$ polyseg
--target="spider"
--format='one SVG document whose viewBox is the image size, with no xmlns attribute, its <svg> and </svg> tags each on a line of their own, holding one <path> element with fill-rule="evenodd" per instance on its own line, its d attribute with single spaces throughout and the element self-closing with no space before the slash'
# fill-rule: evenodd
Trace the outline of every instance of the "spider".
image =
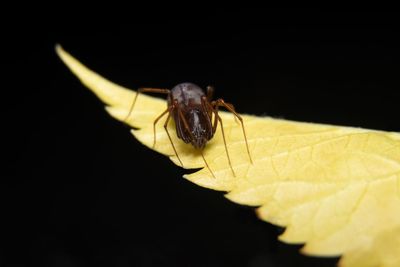
<svg viewBox="0 0 400 267">
<path fill-rule="evenodd" d="M 247 151 L 250 162 L 253 163 L 250 153 L 242 117 L 236 112 L 234 107 L 231 103 L 226 103 L 223 99 L 219 99 L 212 101 L 212 97 L 214 90 L 212 86 L 207 86 L 206 94 L 203 89 L 192 83 L 181 83 L 171 89 L 147 88 L 142 88 L 138 89 L 129 111 L 124 121 L 126 122 L 129 118 L 133 110 L 139 94 L 147 92 L 152 93 L 167 94 L 167 109 L 158 116 L 154 121 L 153 126 L 154 136 L 153 149 L 156 143 L 156 125 L 163 116 L 167 115 L 164 127 L 176 156 L 183 167 L 183 164 L 178 154 L 167 127 L 169 121 L 171 116 L 175 122 L 177 136 L 186 143 L 190 143 L 194 148 L 200 150 L 204 163 L 214 178 L 215 176 L 204 157 L 203 150 L 206 144 L 214 135 L 217 129 L 218 121 L 221 126 L 221 129 L 226 153 L 230 168 L 234 176 L 235 175 L 227 147 L 222 120 L 218 113 L 220 107 L 224 107 L 229 111 L 240 121 L 243 133 Z"/>
</svg>

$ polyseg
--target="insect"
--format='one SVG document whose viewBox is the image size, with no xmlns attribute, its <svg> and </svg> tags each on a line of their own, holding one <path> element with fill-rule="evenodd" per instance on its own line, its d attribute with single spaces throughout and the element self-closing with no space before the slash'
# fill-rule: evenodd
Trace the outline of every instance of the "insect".
<svg viewBox="0 0 400 267">
<path fill-rule="evenodd" d="M 204 163 L 214 178 L 215 176 L 204 157 L 203 150 L 206 144 L 214 135 L 217 129 L 218 123 L 220 123 L 226 153 L 230 168 L 234 176 L 235 175 L 227 147 L 222 120 L 218 113 L 219 107 L 223 107 L 232 113 L 240 121 L 249 158 L 251 163 L 253 163 L 250 153 L 242 117 L 235 111 L 234 105 L 227 103 L 222 99 L 218 99 L 212 102 L 212 96 L 214 91 L 214 87 L 208 86 L 206 93 L 198 86 L 192 83 L 181 83 L 171 89 L 147 88 L 142 88 L 138 89 L 129 111 L 124 121 L 127 121 L 131 115 L 138 97 L 139 93 L 158 93 L 167 95 L 167 109 L 163 112 L 155 119 L 153 125 L 154 137 L 153 148 L 156 143 L 156 125 L 163 116 L 167 115 L 164 127 L 176 156 L 183 167 L 183 164 L 178 154 L 167 127 L 169 122 L 172 117 L 175 122 L 177 136 L 186 143 L 190 143 L 194 148 L 200 150 Z"/>
</svg>

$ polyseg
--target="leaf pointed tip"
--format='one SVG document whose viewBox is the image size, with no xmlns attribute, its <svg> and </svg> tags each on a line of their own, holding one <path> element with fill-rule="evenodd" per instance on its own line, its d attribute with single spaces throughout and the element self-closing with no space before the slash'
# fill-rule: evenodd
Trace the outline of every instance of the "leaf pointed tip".
<svg viewBox="0 0 400 267">
<path fill-rule="evenodd" d="M 60 43 L 56 43 L 54 46 L 54 49 L 59 58 L 65 62 L 65 57 L 70 56 L 72 56 L 67 52 L 66 52 Z"/>
<path fill-rule="evenodd" d="M 55 51 L 58 53 L 61 51 L 63 51 L 63 49 L 60 43 L 56 43 L 54 47 Z"/>
</svg>

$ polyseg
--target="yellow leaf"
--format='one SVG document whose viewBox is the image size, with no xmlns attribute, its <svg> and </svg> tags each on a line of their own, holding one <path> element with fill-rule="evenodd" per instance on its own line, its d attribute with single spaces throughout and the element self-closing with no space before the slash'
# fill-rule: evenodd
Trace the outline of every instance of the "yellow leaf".
<svg viewBox="0 0 400 267">
<path fill-rule="evenodd" d="M 301 252 L 311 255 L 326 256 L 344 255 L 339 262 L 341 266 L 353 267 L 380 266 L 387 267 L 400 266 L 400 134 L 356 128 L 298 122 L 262 117 L 243 115 L 250 149 L 254 164 L 250 164 L 241 128 L 233 118 L 232 114 L 222 112 L 228 147 L 236 176 L 232 175 L 226 155 L 220 130 L 207 145 L 204 154 L 216 178 L 212 177 L 208 169 L 204 168 L 184 177 L 201 186 L 216 190 L 227 191 L 227 198 L 237 203 L 259 207 L 257 211 L 261 219 L 287 228 L 279 238 L 286 243 L 305 244 Z M 107 105 L 106 109 L 115 119 L 122 120 L 126 117 L 136 92 L 114 84 L 88 69 L 57 45 L 57 53 L 74 74 Z M 141 94 L 127 123 L 138 130 L 132 130 L 133 135 L 145 145 L 152 148 L 153 140 L 153 122 L 167 107 L 166 101 Z M 204 163 L 198 152 L 177 138 L 172 122 L 169 127 L 176 148 L 185 168 L 203 168 Z M 163 128 L 163 123 L 158 123 L 155 150 L 170 157 L 173 162 L 179 165 L 166 133 Z"/>
</svg>

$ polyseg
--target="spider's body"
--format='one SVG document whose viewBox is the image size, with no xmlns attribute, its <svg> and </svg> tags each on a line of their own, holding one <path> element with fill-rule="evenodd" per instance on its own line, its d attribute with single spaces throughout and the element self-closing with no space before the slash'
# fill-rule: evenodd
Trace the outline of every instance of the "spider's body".
<svg viewBox="0 0 400 267">
<path fill-rule="evenodd" d="M 170 95 L 168 98 L 168 106 L 171 107 L 175 102 L 176 107 L 172 109 L 172 113 L 176 126 L 177 136 L 182 139 L 186 143 L 191 143 L 196 149 L 203 149 L 208 141 L 213 137 L 215 130 L 213 130 L 212 121 L 212 107 L 209 102 L 210 101 L 200 87 L 191 83 L 181 83 L 176 86 L 170 91 Z"/>
</svg>

